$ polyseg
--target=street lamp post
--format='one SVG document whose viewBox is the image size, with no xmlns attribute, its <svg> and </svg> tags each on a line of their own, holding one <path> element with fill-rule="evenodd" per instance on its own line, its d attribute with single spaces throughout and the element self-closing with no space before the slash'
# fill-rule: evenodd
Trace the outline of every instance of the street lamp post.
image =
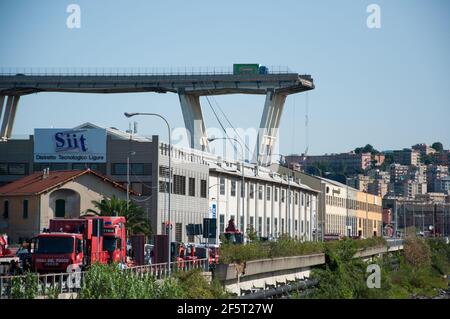
<svg viewBox="0 0 450 319">
<path fill-rule="evenodd" d="M 208 138 L 208 141 L 211 142 L 218 140 L 232 140 L 236 142 L 240 146 L 241 150 L 241 169 L 242 173 L 241 190 L 240 197 L 241 195 L 242 207 L 242 216 L 243 222 L 241 226 L 241 217 L 239 213 L 238 221 L 243 230 L 243 233 L 245 234 L 245 225 L 246 226 L 244 210 L 245 212 L 245 188 L 244 157 L 244 150 L 242 145 L 240 141 L 235 138 L 232 138 L 224 137 L 222 138 Z M 245 235 L 244 236 L 244 242 L 246 241 L 245 236 Z"/>
<path fill-rule="evenodd" d="M 155 113 L 129 113 L 125 112 L 124 115 L 129 118 L 130 117 L 139 115 L 154 116 L 161 118 L 165 123 L 167 127 L 168 131 L 169 147 L 169 183 L 168 206 L 168 227 L 167 231 L 168 237 L 168 273 L 170 276 L 171 270 L 170 264 L 171 262 L 171 188 L 172 177 L 171 160 L 171 150 L 172 146 L 171 141 L 171 128 L 166 118 L 159 114 Z"/>
</svg>

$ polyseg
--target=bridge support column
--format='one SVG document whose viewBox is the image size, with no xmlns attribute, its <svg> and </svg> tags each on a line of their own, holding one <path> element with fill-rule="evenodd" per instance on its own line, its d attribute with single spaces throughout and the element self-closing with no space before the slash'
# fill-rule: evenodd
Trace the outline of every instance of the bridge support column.
<svg viewBox="0 0 450 319">
<path fill-rule="evenodd" d="M 202 113 L 200 102 L 200 97 L 196 95 L 188 94 L 183 93 L 185 92 L 179 92 L 179 98 L 186 129 L 189 131 L 190 137 L 190 147 L 197 150 L 205 151 L 209 150 L 207 136 Z"/>
<path fill-rule="evenodd" d="M 263 166 L 270 165 L 271 160 L 271 156 L 273 152 L 273 147 L 276 141 L 281 118 L 286 98 L 286 95 L 280 94 L 273 91 L 267 91 L 265 103 L 258 134 L 257 146 L 254 158 L 255 162 Z"/>
<path fill-rule="evenodd" d="M 14 123 L 20 96 L 17 95 L 13 96 L 8 96 L 7 98 L 6 105 L 3 117 L 0 133 L 0 139 L 5 140 L 11 137 L 11 135 Z M 3 105 L 4 96 L 0 98 L 1 105 Z M 0 107 L 0 112 L 2 108 Z"/>
</svg>

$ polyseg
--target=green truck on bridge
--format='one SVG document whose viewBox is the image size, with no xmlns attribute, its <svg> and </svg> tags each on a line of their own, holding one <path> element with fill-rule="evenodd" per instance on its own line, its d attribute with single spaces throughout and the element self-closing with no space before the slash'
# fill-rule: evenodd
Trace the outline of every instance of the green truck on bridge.
<svg viewBox="0 0 450 319">
<path fill-rule="evenodd" d="M 233 64 L 233 74 L 236 75 L 244 75 L 263 74 L 268 74 L 269 71 L 267 67 L 259 64 Z"/>
</svg>

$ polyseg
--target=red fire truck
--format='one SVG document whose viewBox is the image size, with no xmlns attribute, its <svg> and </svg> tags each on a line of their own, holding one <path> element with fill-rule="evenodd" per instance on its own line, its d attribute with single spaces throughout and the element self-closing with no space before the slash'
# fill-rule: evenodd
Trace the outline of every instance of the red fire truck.
<svg viewBox="0 0 450 319">
<path fill-rule="evenodd" d="M 105 264 L 111 262 L 126 262 L 126 240 L 125 217 L 115 217 L 103 216 L 101 217 L 90 217 L 75 219 L 54 219 L 50 220 L 49 228 L 46 232 L 39 234 L 36 238 L 36 243 L 32 261 L 33 269 L 39 273 L 58 272 L 66 272 L 69 265 L 78 266 L 83 268 L 95 262 Z"/>
</svg>

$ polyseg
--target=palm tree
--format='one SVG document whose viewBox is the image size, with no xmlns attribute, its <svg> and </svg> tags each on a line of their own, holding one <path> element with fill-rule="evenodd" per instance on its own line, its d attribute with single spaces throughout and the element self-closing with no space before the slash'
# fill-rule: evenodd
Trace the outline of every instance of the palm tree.
<svg viewBox="0 0 450 319">
<path fill-rule="evenodd" d="M 149 222 L 145 216 L 142 208 L 134 203 L 130 202 L 127 208 L 127 204 L 126 200 L 120 199 L 113 195 L 109 200 L 106 196 L 100 201 L 92 201 L 97 210 L 89 209 L 85 213 L 93 213 L 99 216 L 121 216 L 125 217 L 126 223 L 127 231 L 129 235 L 134 234 L 140 234 L 151 235 L 151 226 Z"/>
</svg>

